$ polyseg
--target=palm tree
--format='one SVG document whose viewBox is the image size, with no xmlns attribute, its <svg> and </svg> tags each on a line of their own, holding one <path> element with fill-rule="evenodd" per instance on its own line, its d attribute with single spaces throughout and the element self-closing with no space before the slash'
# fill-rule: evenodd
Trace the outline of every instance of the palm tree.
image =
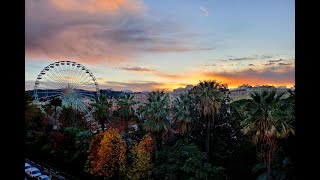
<svg viewBox="0 0 320 180">
<path fill-rule="evenodd" d="M 98 120 L 101 125 L 102 130 L 104 133 L 105 126 L 105 122 L 109 115 L 110 115 L 111 111 L 111 109 L 112 103 L 110 103 L 105 95 L 101 94 L 100 95 L 98 99 L 97 99 L 95 104 L 93 104 L 93 107 L 95 107 L 95 119 Z"/>
<path fill-rule="evenodd" d="M 57 107 L 61 107 L 62 105 L 62 100 L 58 98 L 55 98 L 51 100 L 50 105 L 50 106 L 54 106 L 55 110 L 54 108 L 55 112 L 55 115 L 54 113 L 55 120 L 54 125 L 58 124 L 57 123 Z"/>
<path fill-rule="evenodd" d="M 136 109 L 136 113 L 139 121 L 140 123 L 143 122 L 144 118 L 145 106 L 141 104 L 140 104 L 138 108 Z"/>
<path fill-rule="evenodd" d="M 224 85 L 222 85 L 215 80 L 210 80 L 208 81 L 200 81 L 196 86 L 191 89 L 190 94 L 195 104 L 196 108 L 199 112 L 206 124 L 205 127 L 206 127 L 205 140 L 205 149 L 207 156 L 207 161 L 209 161 L 210 157 L 210 142 L 213 140 L 210 140 L 211 134 L 211 127 L 214 126 L 215 118 L 219 112 L 224 96 L 223 89 L 224 91 Z"/>
<path fill-rule="evenodd" d="M 283 138 L 287 137 L 290 133 L 294 134 L 294 130 L 291 124 L 292 119 L 290 114 L 290 110 L 285 102 L 280 99 L 285 93 L 278 93 L 274 90 L 271 91 L 253 92 L 251 95 L 250 103 L 246 104 L 244 111 L 245 118 L 242 123 L 243 129 L 242 130 L 244 134 L 251 133 L 253 137 L 253 143 L 257 146 L 258 154 L 264 161 L 268 166 L 268 179 L 271 179 L 271 162 L 275 151 L 277 146 L 277 139 Z"/>
<path fill-rule="evenodd" d="M 158 152 L 161 149 L 162 145 L 162 134 L 164 130 L 168 130 L 170 123 L 167 116 L 169 112 L 169 99 L 168 94 L 167 94 L 162 91 L 154 91 L 149 94 L 148 101 L 144 108 L 142 108 L 144 118 L 146 118 L 146 120 L 144 124 L 145 129 L 153 134 L 155 139 L 156 139 L 157 148 Z"/>
<path fill-rule="evenodd" d="M 119 113 L 120 117 L 124 119 L 125 121 L 125 134 L 126 140 L 128 137 L 128 123 L 131 117 L 133 117 L 135 112 L 132 106 L 136 104 L 137 103 L 133 100 L 133 96 L 129 94 L 126 93 L 121 96 L 118 102 L 119 109 Z"/>
<path fill-rule="evenodd" d="M 295 90 L 293 89 L 294 90 L 289 89 L 288 92 L 290 94 L 289 97 L 287 97 L 285 101 L 289 106 L 288 106 L 292 120 L 293 123 L 295 120 Z"/>
<path fill-rule="evenodd" d="M 173 110 L 172 108 L 173 113 L 174 121 L 178 123 L 179 123 L 181 131 L 183 135 L 184 144 L 185 142 L 186 144 L 188 140 L 189 130 L 189 126 L 193 119 L 191 115 L 191 107 L 192 103 L 190 98 L 187 95 L 181 94 L 180 97 L 175 99 L 173 103 Z"/>
</svg>

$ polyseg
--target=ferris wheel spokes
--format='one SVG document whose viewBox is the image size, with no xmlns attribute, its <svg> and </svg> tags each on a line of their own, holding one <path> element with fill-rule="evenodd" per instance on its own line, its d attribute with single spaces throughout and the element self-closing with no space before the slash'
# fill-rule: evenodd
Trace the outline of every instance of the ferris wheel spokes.
<svg viewBox="0 0 320 180">
<path fill-rule="evenodd" d="M 79 110 L 85 113 L 85 117 L 92 117 L 91 113 L 94 112 L 94 108 L 90 108 L 91 104 L 97 99 L 95 98 L 99 96 L 99 87 L 95 77 L 87 68 L 80 64 L 75 62 L 69 61 L 59 61 L 50 64 L 43 69 L 38 76 L 35 83 L 34 90 L 34 101 L 43 112 L 43 106 L 49 104 L 52 99 L 57 98 L 61 98 L 63 106 L 72 106 L 72 108 Z"/>
</svg>

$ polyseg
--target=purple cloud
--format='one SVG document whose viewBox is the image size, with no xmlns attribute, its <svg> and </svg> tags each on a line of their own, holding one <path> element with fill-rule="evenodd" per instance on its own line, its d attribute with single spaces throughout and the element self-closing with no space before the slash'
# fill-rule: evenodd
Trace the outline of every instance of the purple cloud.
<svg viewBox="0 0 320 180">
<path fill-rule="evenodd" d="M 52 59 L 76 59 L 81 63 L 97 63 L 102 61 L 113 62 L 126 61 L 147 52 L 165 52 L 206 51 L 215 49 L 209 46 L 195 43 L 194 40 L 199 34 L 187 31 L 183 24 L 169 19 L 155 19 L 146 15 L 144 8 L 136 8 L 137 4 L 135 0 L 112 1 L 96 0 L 88 2 L 82 1 L 69 0 L 62 2 L 55 0 L 42 1 L 32 0 L 27 0 L 25 6 L 25 45 L 26 59 L 30 58 L 35 59 L 45 58 Z M 101 3 L 101 7 L 96 5 Z"/>
</svg>

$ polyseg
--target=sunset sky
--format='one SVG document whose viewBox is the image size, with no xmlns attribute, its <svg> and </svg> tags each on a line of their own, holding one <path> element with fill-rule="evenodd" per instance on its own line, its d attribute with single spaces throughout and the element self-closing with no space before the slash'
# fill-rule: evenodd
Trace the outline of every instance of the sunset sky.
<svg viewBox="0 0 320 180">
<path fill-rule="evenodd" d="M 25 84 L 26 90 L 33 89 L 34 82 L 42 69 L 55 61 L 66 60 L 75 61 L 85 66 L 93 72 L 101 89 L 111 88 L 115 90 L 121 90 L 128 89 L 134 91 L 163 89 L 170 90 L 190 84 L 196 85 L 200 80 L 215 79 L 223 83 L 227 83 L 231 89 L 243 84 L 258 85 L 285 85 L 291 88 L 295 83 L 295 13 L 294 0 L 267 0 L 263 1 L 251 0 L 109 0 L 26 0 L 25 5 Z"/>
</svg>

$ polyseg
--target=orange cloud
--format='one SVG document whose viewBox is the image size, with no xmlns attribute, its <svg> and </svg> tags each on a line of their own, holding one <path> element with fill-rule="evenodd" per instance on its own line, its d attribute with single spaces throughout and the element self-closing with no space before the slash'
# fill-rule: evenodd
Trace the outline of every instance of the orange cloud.
<svg viewBox="0 0 320 180">
<path fill-rule="evenodd" d="M 173 74 L 159 73 L 155 73 L 156 75 L 162 78 L 167 79 L 176 79 L 174 80 L 180 79 L 185 77 L 182 75 Z"/>
<path fill-rule="evenodd" d="M 247 69 L 242 71 L 236 72 L 213 73 L 203 73 L 204 77 L 212 79 L 216 79 L 224 83 L 228 84 L 231 88 L 239 86 L 243 84 L 260 85 L 273 85 L 277 86 L 281 85 L 292 86 L 295 84 L 295 71 L 294 67 L 284 67 L 286 68 L 278 67 L 273 67 L 271 68 L 266 68 L 261 70 Z"/>
<path fill-rule="evenodd" d="M 105 12 L 113 12 L 121 10 L 138 11 L 142 9 L 143 5 L 141 1 L 133 0 L 86 0 L 82 1 L 76 0 L 51 0 L 51 3 L 57 8 L 66 11 L 78 11 L 90 13 Z"/>
</svg>

